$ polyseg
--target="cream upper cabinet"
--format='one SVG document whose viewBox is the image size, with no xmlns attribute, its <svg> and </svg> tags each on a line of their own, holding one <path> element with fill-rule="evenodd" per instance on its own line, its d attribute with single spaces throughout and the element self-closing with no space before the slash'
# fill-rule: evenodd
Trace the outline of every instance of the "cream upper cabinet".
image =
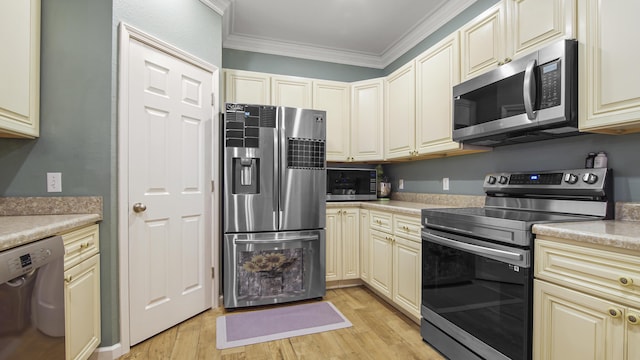
<svg viewBox="0 0 640 360">
<path fill-rule="evenodd" d="M 271 97 L 270 78 L 269 74 L 255 72 L 236 70 L 224 69 L 225 79 L 225 102 L 231 103 L 254 104 L 263 104 L 267 105 L 271 104 Z"/>
<path fill-rule="evenodd" d="M 576 0 L 506 0 L 507 12 L 507 34 L 508 46 L 506 50 L 510 57 L 515 58 L 533 51 L 545 44 L 564 38 L 576 38 Z"/>
<path fill-rule="evenodd" d="M 351 84 L 352 97 L 351 98 L 351 128 L 350 157 L 348 161 L 378 161 L 383 159 L 383 118 L 384 114 L 383 107 L 384 100 L 383 93 L 383 78 L 355 82 Z"/>
<path fill-rule="evenodd" d="M 272 97 L 271 102 L 274 105 L 281 106 L 296 107 L 308 109 L 312 108 L 312 95 L 313 87 L 311 79 L 287 76 L 271 76 L 271 93 Z"/>
<path fill-rule="evenodd" d="M 348 161 L 350 154 L 350 93 L 351 89 L 348 83 L 318 80 L 313 80 L 313 108 L 326 111 L 326 157 L 327 161 L 340 162 Z"/>
<path fill-rule="evenodd" d="M 411 61 L 395 71 L 385 79 L 384 100 L 384 159 L 404 158 L 417 155 L 415 149 L 415 68 L 414 61 Z"/>
<path fill-rule="evenodd" d="M 580 130 L 585 131 L 619 134 L 640 131 L 640 68 L 637 63 L 640 58 L 640 43 L 637 38 L 640 33 L 640 22 L 637 17 L 640 12 L 640 2 L 635 0 L 604 1 L 594 0 L 578 0 L 578 7 L 580 23 L 578 32 L 579 48 L 579 108 L 578 113 Z"/>
<path fill-rule="evenodd" d="M 22 0 L 18 1 L 0 1 L 0 48 L 2 52 L 0 59 L 0 77 L 2 84 L 0 88 L 0 137 L 34 138 L 39 136 L 40 71 L 40 0 Z"/>
<path fill-rule="evenodd" d="M 497 67 L 504 62 L 506 56 L 505 25 L 506 27 L 505 14 L 505 7 L 503 2 L 501 1 L 481 14 L 477 17 L 465 25 L 459 30 L 461 42 L 461 70 L 462 80 L 465 80 Z"/>
<path fill-rule="evenodd" d="M 419 154 L 459 149 L 462 145 L 452 141 L 452 87 L 460 82 L 459 52 L 459 40 L 456 32 L 441 41 L 416 58 L 415 62 L 416 72 L 416 120 L 415 141 L 417 150 Z"/>
<path fill-rule="evenodd" d="M 524 55 L 556 40 L 575 37 L 576 29 L 576 11 L 575 0 L 503 0 L 498 3 L 465 25 L 460 29 L 461 45 L 461 77 L 463 81 L 495 68 L 520 56 Z"/>
</svg>

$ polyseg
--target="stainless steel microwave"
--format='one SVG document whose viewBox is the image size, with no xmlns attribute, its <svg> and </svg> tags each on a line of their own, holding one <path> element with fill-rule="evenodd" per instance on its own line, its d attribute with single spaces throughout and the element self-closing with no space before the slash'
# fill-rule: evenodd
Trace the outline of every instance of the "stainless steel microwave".
<svg viewBox="0 0 640 360">
<path fill-rule="evenodd" d="M 453 124 L 452 137 L 454 141 L 470 144 L 488 146 L 495 146 L 534 141 L 567 136 L 578 135 L 577 116 L 577 79 L 578 75 L 577 48 L 577 40 L 562 40 L 541 49 L 453 87 Z"/>
<path fill-rule="evenodd" d="M 326 184 L 327 188 L 326 201 L 350 201 L 377 200 L 376 192 L 377 188 L 377 174 L 375 169 L 355 168 L 327 168 L 327 179 Z"/>
</svg>

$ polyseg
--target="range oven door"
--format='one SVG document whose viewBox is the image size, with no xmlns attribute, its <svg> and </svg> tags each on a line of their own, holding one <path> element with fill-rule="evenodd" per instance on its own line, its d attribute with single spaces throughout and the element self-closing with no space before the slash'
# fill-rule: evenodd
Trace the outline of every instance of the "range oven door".
<svg viewBox="0 0 640 360">
<path fill-rule="evenodd" d="M 532 309 L 532 270 L 530 264 L 530 250 L 492 243 L 465 236 L 425 228 L 422 233 L 422 315 L 424 320 L 484 359 L 531 359 Z M 427 333 L 425 340 L 438 348 L 438 344 L 431 343 Z M 448 349 L 438 349 L 446 355 Z"/>
<path fill-rule="evenodd" d="M 223 274 L 224 304 L 225 308 L 235 308 L 288 302 L 325 296 L 326 291 L 325 274 L 325 230 L 313 230 L 282 232 L 225 234 L 223 256 Z"/>
</svg>

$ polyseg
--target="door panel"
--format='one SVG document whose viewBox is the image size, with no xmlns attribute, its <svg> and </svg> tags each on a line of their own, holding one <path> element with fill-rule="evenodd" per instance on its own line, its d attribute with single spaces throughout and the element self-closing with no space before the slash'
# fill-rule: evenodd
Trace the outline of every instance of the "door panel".
<svg viewBox="0 0 640 360">
<path fill-rule="evenodd" d="M 207 205 L 211 200 L 204 183 L 210 171 L 205 150 L 211 142 L 210 125 L 212 109 L 208 99 L 212 91 L 212 75 L 207 71 L 132 40 L 129 49 L 129 109 L 129 213 L 130 337 L 131 344 L 137 343 L 211 307 L 211 284 L 206 275 L 210 266 L 210 235 Z M 142 203 L 147 209 L 136 213 L 132 210 L 135 203 Z"/>
</svg>

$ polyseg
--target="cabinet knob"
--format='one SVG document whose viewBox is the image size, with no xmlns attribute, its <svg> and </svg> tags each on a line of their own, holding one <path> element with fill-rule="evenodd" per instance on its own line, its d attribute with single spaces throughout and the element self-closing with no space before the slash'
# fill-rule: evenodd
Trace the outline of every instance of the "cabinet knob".
<svg viewBox="0 0 640 360">
<path fill-rule="evenodd" d="M 72 276 L 66 276 L 68 277 L 64 277 L 66 278 L 64 279 L 66 283 L 70 283 L 72 280 Z"/>
<path fill-rule="evenodd" d="M 503 61 L 499 61 L 498 64 L 498 66 L 501 66 L 505 64 Z"/>
<path fill-rule="evenodd" d="M 621 285 L 626 286 L 630 286 L 633 284 L 633 280 L 630 278 L 626 277 L 622 276 L 624 277 L 619 277 L 619 279 L 618 280 Z"/>
<path fill-rule="evenodd" d="M 133 211 L 137 213 L 139 213 L 143 212 L 147 209 L 146 205 L 145 205 L 141 203 L 135 203 L 133 206 Z"/>
<path fill-rule="evenodd" d="M 512 60 L 512 59 L 508 57 L 504 59 L 504 64 L 511 62 Z"/>
<path fill-rule="evenodd" d="M 617 318 L 621 316 L 622 312 L 621 310 L 614 308 L 609 308 L 608 311 L 609 315 L 614 318 Z"/>
<path fill-rule="evenodd" d="M 640 322 L 640 315 L 629 313 L 627 316 L 627 322 L 632 325 L 638 325 Z"/>
</svg>

